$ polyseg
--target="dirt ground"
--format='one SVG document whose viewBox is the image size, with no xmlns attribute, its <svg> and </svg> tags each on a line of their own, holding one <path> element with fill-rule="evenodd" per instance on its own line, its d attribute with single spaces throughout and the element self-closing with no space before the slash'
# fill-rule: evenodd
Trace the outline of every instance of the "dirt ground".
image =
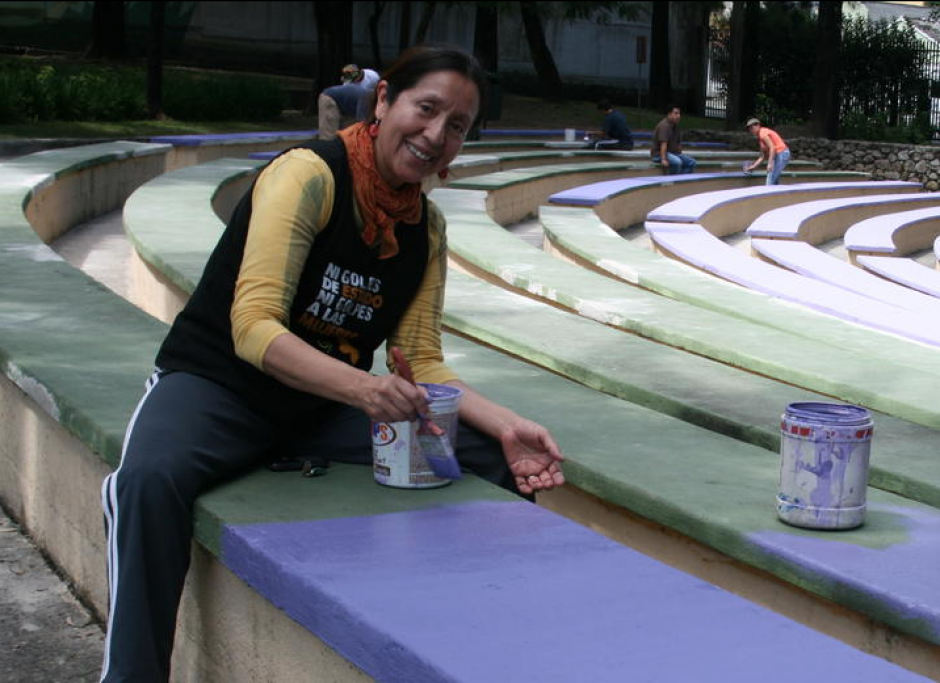
<svg viewBox="0 0 940 683">
<path fill-rule="evenodd" d="M 0 635 L 0 669 L 4 683 L 91 683 L 99 680 L 104 640 L 103 630 L 90 614 L 71 594 L 67 583 L 56 574 L 32 542 L 0 508 Z"/>
</svg>

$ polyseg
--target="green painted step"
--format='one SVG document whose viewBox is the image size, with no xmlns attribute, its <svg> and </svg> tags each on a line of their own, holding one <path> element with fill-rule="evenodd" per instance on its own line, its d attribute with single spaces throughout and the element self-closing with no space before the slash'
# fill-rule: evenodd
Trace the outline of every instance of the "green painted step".
<svg viewBox="0 0 940 683">
<path fill-rule="evenodd" d="M 940 351 L 931 347 L 825 315 L 725 281 L 625 240 L 603 223 L 591 209 L 576 207 L 559 207 L 541 206 L 539 217 L 545 236 L 554 245 L 610 276 L 666 297 L 826 343 L 841 349 L 871 357 L 871 363 L 885 361 L 940 375 Z"/>
<path fill-rule="evenodd" d="M 940 375 L 885 361 L 874 365 L 868 357 L 771 327 L 671 299 L 611 279 L 553 257 L 510 234 L 488 218 L 483 207 L 484 193 L 446 189 L 434 191 L 431 196 L 448 219 L 448 242 L 451 252 L 483 271 L 501 279 L 514 287 L 603 323 L 684 350 L 931 427 L 940 427 L 940 407 L 932 400 Z"/>
</svg>

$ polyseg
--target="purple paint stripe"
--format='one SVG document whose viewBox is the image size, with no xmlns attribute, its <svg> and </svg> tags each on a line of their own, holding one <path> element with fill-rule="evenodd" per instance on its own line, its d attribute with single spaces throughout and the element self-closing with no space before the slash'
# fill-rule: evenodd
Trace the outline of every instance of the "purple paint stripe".
<svg viewBox="0 0 940 683">
<path fill-rule="evenodd" d="M 844 680 L 880 682 L 925 680 L 613 542 L 577 524 L 531 504 L 482 502 L 375 516 L 227 528 L 223 536 L 224 563 L 267 598 L 377 680 L 393 683 L 444 681 L 525 681 L 554 682 L 642 680 L 791 683 L 794 670 L 780 665 L 798 651 L 800 668 Z"/>
<path fill-rule="evenodd" d="M 902 526 L 906 531 L 905 542 L 895 543 L 884 549 L 866 547 L 852 543 L 850 531 L 843 542 L 839 537 L 840 532 L 823 532 L 810 535 L 768 531 L 749 534 L 748 539 L 770 554 L 805 569 L 811 577 L 859 593 L 868 604 L 875 604 L 901 621 L 919 621 L 929 632 L 924 636 L 940 644 L 940 515 L 928 508 L 919 509 L 869 503 L 867 515 L 869 528 L 875 524 L 883 525 L 896 535 L 895 526 Z"/>
</svg>

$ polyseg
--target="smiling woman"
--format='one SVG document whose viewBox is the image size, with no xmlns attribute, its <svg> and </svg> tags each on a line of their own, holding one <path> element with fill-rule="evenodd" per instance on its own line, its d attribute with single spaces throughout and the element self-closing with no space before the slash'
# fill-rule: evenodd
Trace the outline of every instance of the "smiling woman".
<svg viewBox="0 0 940 683">
<path fill-rule="evenodd" d="M 380 345 L 403 351 L 418 383 L 455 385 L 464 392 L 459 405 L 456 456 L 462 468 L 525 497 L 564 484 L 560 450 L 547 429 L 472 391 L 443 361 L 440 336 L 447 254 L 443 216 L 420 191 L 422 178 L 443 171 L 457 154 L 482 105 L 484 76 L 475 59 L 458 48 L 421 45 L 403 54 L 378 83 L 372 122 L 346 128 L 335 140 L 317 141 L 288 150 L 270 162 L 240 202 L 210 258 L 192 298 L 175 321 L 156 357 L 157 369 L 128 427 L 121 466 L 105 480 L 102 493 L 107 523 L 111 599 L 103 681 L 168 680 L 177 607 L 188 566 L 194 499 L 205 489 L 279 456 L 372 464 L 371 422 L 398 422 L 428 415 L 427 390 L 396 374 L 372 375 L 373 355 Z"/>
</svg>

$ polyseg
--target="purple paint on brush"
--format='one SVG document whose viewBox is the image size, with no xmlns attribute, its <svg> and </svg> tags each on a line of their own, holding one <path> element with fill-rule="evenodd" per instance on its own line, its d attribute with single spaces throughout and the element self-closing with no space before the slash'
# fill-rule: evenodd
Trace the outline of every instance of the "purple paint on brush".
<svg viewBox="0 0 940 683">
<path fill-rule="evenodd" d="M 779 665 L 800 652 L 800 667 L 833 680 L 851 680 L 855 683 L 884 683 L 925 680 L 616 543 L 584 527 L 530 503 L 475 502 L 396 514 L 226 528 L 223 537 L 223 561 L 232 571 L 376 680 L 388 683 L 531 681 L 546 683 L 646 681 L 697 681 L 703 683 L 793 683 L 793 668 Z"/>
</svg>

